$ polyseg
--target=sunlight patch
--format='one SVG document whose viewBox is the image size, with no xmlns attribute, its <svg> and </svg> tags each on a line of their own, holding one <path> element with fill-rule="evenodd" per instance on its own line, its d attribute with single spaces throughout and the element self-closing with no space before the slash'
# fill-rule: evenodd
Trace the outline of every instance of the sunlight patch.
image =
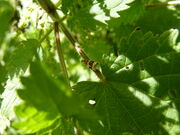
<svg viewBox="0 0 180 135">
<path fill-rule="evenodd" d="M 147 106 L 151 106 L 152 105 L 152 101 L 151 100 L 148 96 L 141 92 L 134 89 L 135 88 L 129 87 L 128 86 L 130 93 L 131 91 L 133 95 L 140 100 L 143 104 Z"/>
<path fill-rule="evenodd" d="M 156 91 L 154 90 L 158 90 L 157 89 L 159 86 L 158 80 L 157 82 L 152 76 L 151 78 L 147 78 L 141 81 L 147 84 L 148 86 L 149 84 L 149 90 L 150 94 L 153 94 L 151 95 L 155 94 Z"/>
<path fill-rule="evenodd" d="M 156 56 L 158 59 L 168 64 L 169 63 L 169 59 L 168 61 L 165 57 L 160 56 Z"/>
</svg>

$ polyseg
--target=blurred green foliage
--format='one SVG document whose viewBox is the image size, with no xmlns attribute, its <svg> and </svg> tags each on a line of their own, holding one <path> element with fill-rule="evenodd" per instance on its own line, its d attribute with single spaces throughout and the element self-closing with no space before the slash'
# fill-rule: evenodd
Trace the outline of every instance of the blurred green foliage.
<svg viewBox="0 0 180 135">
<path fill-rule="evenodd" d="M 180 72 L 179 68 L 180 62 L 179 32 L 180 26 L 180 9 L 178 5 L 170 6 L 164 5 L 160 5 L 156 7 L 147 7 L 147 5 L 165 2 L 169 0 L 58 0 L 52 0 L 56 8 L 52 4 L 50 0 L 40 1 L 48 10 L 48 14 L 41 8 L 37 1 L 31 0 L 26 1 L 22 0 L 0 0 L 0 134 L 7 135 L 35 134 L 68 135 L 123 135 L 127 134 L 132 135 L 175 135 L 180 134 L 180 97 L 179 80 Z M 99 67 L 102 73 L 106 78 L 106 82 L 99 82 L 97 77 L 85 64 L 81 62 L 82 58 L 79 56 L 62 31 L 60 31 L 60 38 L 69 75 L 69 80 L 73 88 L 72 92 L 67 92 L 68 87 L 62 78 L 62 74 L 57 55 L 53 27 L 53 23 L 50 17 L 52 10 L 53 14 L 56 10 L 67 28 L 81 46 L 90 59 L 99 63 Z"/>
</svg>

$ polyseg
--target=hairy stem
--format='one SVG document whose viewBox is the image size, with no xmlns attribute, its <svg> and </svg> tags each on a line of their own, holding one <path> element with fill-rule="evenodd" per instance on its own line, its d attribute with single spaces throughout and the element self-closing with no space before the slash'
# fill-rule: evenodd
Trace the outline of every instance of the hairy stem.
<svg viewBox="0 0 180 135">
<path fill-rule="evenodd" d="M 78 54 L 82 57 L 84 61 L 89 61 L 94 62 L 92 61 L 91 61 L 89 57 L 88 57 L 84 51 L 80 46 L 80 45 L 75 39 L 65 26 L 60 20 L 59 23 L 59 24 L 63 32 L 71 43 L 75 49 Z M 93 71 L 94 71 L 94 72 L 99 79 L 104 82 L 105 80 L 105 76 L 101 73 L 99 69 L 95 68 L 94 69 L 91 65 L 89 68 Z"/>
<path fill-rule="evenodd" d="M 68 76 L 67 69 L 65 63 L 64 57 L 63 54 L 63 50 L 60 43 L 59 29 L 58 22 L 54 22 L 54 31 L 55 35 L 56 45 L 58 55 L 61 67 L 64 78 L 66 81 L 69 87 L 71 88 Z"/>
<path fill-rule="evenodd" d="M 43 9 L 47 12 L 54 22 L 58 22 L 63 32 L 73 46 L 76 50 L 78 54 L 82 57 L 84 61 L 90 61 L 89 57 L 86 54 L 80 46 L 80 44 L 79 44 L 68 30 L 64 24 L 61 20 L 61 19 L 58 14 L 56 10 L 56 8 L 53 3 L 49 0 L 37 0 Z M 93 71 L 94 71 L 94 72 L 101 81 L 105 81 L 105 77 L 104 76 L 99 70 L 99 69 L 92 67 L 87 66 Z M 91 62 L 93 62 L 92 60 Z"/>
<path fill-rule="evenodd" d="M 153 4 L 147 5 L 146 8 L 150 8 L 163 6 L 167 6 L 180 5 L 180 1 L 167 1 L 169 2 L 165 2 Z"/>
</svg>

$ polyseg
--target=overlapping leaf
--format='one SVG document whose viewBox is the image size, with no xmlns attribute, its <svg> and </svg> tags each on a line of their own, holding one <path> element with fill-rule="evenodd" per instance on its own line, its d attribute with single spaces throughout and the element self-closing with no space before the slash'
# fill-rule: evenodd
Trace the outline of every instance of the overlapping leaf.
<svg viewBox="0 0 180 135">
<path fill-rule="evenodd" d="M 38 132 L 42 133 L 51 132 L 55 129 L 60 126 L 61 127 L 66 126 L 61 124 L 63 124 L 62 118 L 63 120 L 65 116 L 65 118 L 70 119 L 74 118 L 78 120 L 80 124 L 83 123 L 82 128 L 83 126 L 85 130 L 89 130 L 88 128 L 92 126 L 90 125 L 94 125 L 98 126 L 98 123 L 95 121 L 97 117 L 92 112 L 85 109 L 83 104 L 84 104 L 79 98 L 74 96 L 70 93 L 64 92 L 68 89 L 65 85 L 65 82 L 61 80 L 58 83 L 53 80 L 50 76 L 48 72 L 38 64 L 37 63 L 33 63 L 31 67 L 31 76 L 27 78 L 22 78 L 22 82 L 24 86 L 24 89 L 18 91 L 20 98 L 24 100 L 24 104 L 17 106 L 15 110 L 17 115 L 20 119 L 21 120 L 13 125 L 17 128 L 18 128 L 21 133 L 33 133 Z M 89 115 L 93 115 L 93 117 L 89 118 Z M 72 129 L 68 131 L 72 131 L 74 129 Z M 93 132 L 97 132 L 95 131 L 90 131 Z M 71 116 L 72 118 L 68 118 Z"/>
<path fill-rule="evenodd" d="M 116 43 L 119 44 L 120 39 L 123 38 L 127 38 L 131 33 L 134 29 L 140 29 L 145 33 L 150 31 L 154 34 L 160 34 L 172 28 L 177 29 L 179 29 L 180 23 L 178 6 L 168 7 L 164 6 L 160 6 L 158 7 L 150 7 L 152 8 L 145 7 L 143 11 L 143 15 L 138 18 L 137 19 L 137 20 L 132 23 L 126 24 L 126 23 L 122 25 L 117 21 L 114 22 L 113 20 L 111 21 L 115 23 L 116 27 L 114 28 L 113 29 L 112 34 L 114 35 L 113 38 Z M 155 1 L 150 1 L 147 3 L 151 4 Z M 155 0 L 156 5 L 158 2 L 159 4 L 158 0 Z M 126 21 L 126 19 L 123 20 Z M 128 14 L 127 16 L 129 16 Z"/>
<path fill-rule="evenodd" d="M 178 34 L 178 30 L 171 30 L 164 33 L 159 37 L 155 36 L 151 33 L 143 35 L 141 31 L 135 31 L 128 40 L 122 41 L 120 51 L 119 49 L 121 55 L 117 57 L 109 56 L 105 57 L 105 64 L 102 69 L 108 81 L 104 83 L 88 82 L 82 82 L 75 86 L 75 90 L 88 100 L 95 100 L 96 102 L 93 108 L 102 116 L 102 123 L 106 130 L 106 134 L 111 135 L 119 135 L 125 133 L 138 134 L 169 134 L 169 132 L 163 127 L 164 123 L 174 124 L 179 122 L 178 117 L 179 113 L 178 109 L 179 103 L 178 104 L 179 98 L 177 93 L 173 98 L 168 94 L 174 92 L 179 93 L 179 75 L 180 53 L 179 47 L 176 43 L 176 39 Z M 177 108 L 176 113 L 171 113 L 173 117 L 166 117 L 166 113 L 169 107 L 171 107 L 170 104 L 173 104 L 175 109 Z M 180 130 L 179 129 L 173 132 L 177 134 Z"/>
<path fill-rule="evenodd" d="M 117 13 L 119 13 L 119 17 L 118 18 L 114 18 L 113 20 L 113 18 L 109 21 L 109 25 L 115 27 L 117 27 L 121 24 L 131 24 L 135 22 L 140 17 L 144 14 L 145 6 L 145 1 L 143 0 L 134 0 L 133 2 L 129 3 L 128 1 L 124 1 L 124 3 L 121 3 L 125 5 L 123 6 L 127 8 L 125 10 L 121 10 Z"/>
<path fill-rule="evenodd" d="M 144 36 L 141 31 L 136 31 L 131 35 L 129 39 L 122 41 L 119 50 L 121 55 L 113 62 L 111 66 L 111 70 L 105 72 L 106 75 L 109 72 L 116 72 L 116 74 L 108 74 L 107 79 L 114 80 L 120 80 L 121 82 L 130 84 L 138 88 L 143 88 L 143 92 L 148 92 L 157 96 L 162 97 L 166 97 L 168 92 L 172 89 L 179 89 L 177 84 L 178 80 L 179 73 L 180 71 L 178 67 L 179 63 L 179 50 L 180 52 L 179 46 L 175 43 L 178 35 L 178 30 L 171 30 L 164 33 L 160 36 L 155 36 L 151 33 L 146 33 Z M 159 85 L 166 83 L 167 81 L 168 85 Z"/>
<path fill-rule="evenodd" d="M 16 49 L 12 54 L 7 62 L 6 69 L 8 72 L 10 76 L 16 75 L 17 74 L 21 71 L 24 71 L 25 72 L 28 66 L 32 60 L 33 56 L 35 56 L 36 50 L 39 45 L 38 41 L 34 39 L 28 39 L 27 41 L 23 41 L 18 44 Z"/>
<path fill-rule="evenodd" d="M 66 2 L 68 1 L 64 0 L 62 2 L 62 9 L 65 14 L 69 11 L 68 25 L 74 30 L 77 31 L 81 31 L 77 29 L 80 28 L 83 30 L 90 30 L 88 29 L 94 30 L 99 26 L 104 26 L 103 23 L 108 24 L 112 27 L 117 27 L 122 24 L 127 24 L 132 23 L 138 19 L 139 17 L 143 15 L 146 1 L 142 0 L 116 0 L 110 1 L 112 0 L 106 0 L 104 1 L 100 0 L 92 2 L 93 1 L 88 1 L 84 2 L 78 1 Z"/>
</svg>

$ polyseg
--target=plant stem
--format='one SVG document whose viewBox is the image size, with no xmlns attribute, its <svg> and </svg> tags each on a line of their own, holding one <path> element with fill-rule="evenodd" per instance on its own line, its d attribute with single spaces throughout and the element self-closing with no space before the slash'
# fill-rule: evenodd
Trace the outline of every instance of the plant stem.
<svg viewBox="0 0 180 135">
<path fill-rule="evenodd" d="M 56 8 L 50 0 L 37 0 L 43 9 L 47 12 L 54 22 L 58 22 L 63 32 L 73 46 L 77 52 L 83 59 L 85 61 L 90 61 L 89 57 L 88 57 L 84 51 L 80 46 L 80 44 L 79 44 L 68 30 L 64 24 L 61 20 L 60 16 L 59 15 L 56 10 Z M 100 80 L 104 82 L 105 81 L 105 77 L 99 70 L 99 69 L 93 67 L 89 67 L 93 72 L 94 70 L 94 72 Z M 93 62 L 92 60 L 91 62 Z"/>
<path fill-rule="evenodd" d="M 41 43 L 45 40 L 47 36 L 51 33 L 53 29 L 51 28 L 49 29 L 48 30 L 46 33 L 39 41 Z"/>
<path fill-rule="evenodd" d="M 54 31 L 56 43 L 56 46 L 59 59 L 62 71 L 64 78 L 66 81 L 69 87 L 71 88 L 68 76 L 67 69 L 65 64 L 65 60 L 64 59 L 62 45 L 61 47 L 60 40 L 59 29 L 58 22 L 54 22 Z"/>
<path fill-rule="evenodd" d="M 89 57 L 88 57 L 84 51 L 80 46 L 80 44 L 79 44 L 68 30 L 62 21 L 59 21 L 59 24 L 63 32 L 73 46 L 78 54 L 82 57 L 84 61 L 89 61 L 94 62 L 92 61 L 91 61 Z M 104 82 L 105 80 L 105 76 L 101 73 L 99 69 L 91 67 L 89 67 L 93 72 L 94 70 L 94 72 L 99 79 Z"/>
<path fill-rule="evenodd" d="M 147 5 L 146 8 L 150 8 L 163 6 L 167 6 L 180 5 L 180 1 L 167 1 L 169 2 L 165 2 L 153 4 Z"/>
<path fill-rule="evenodd" d="M 41 43 L 42 43 L 53 30 L 53 28 L 49 28 L 51 29 L 48 29 L 44 36 L 38 41 Z M 60 20 L 62 21 L 67 17 L 65 16 Z"/>
</svg>

